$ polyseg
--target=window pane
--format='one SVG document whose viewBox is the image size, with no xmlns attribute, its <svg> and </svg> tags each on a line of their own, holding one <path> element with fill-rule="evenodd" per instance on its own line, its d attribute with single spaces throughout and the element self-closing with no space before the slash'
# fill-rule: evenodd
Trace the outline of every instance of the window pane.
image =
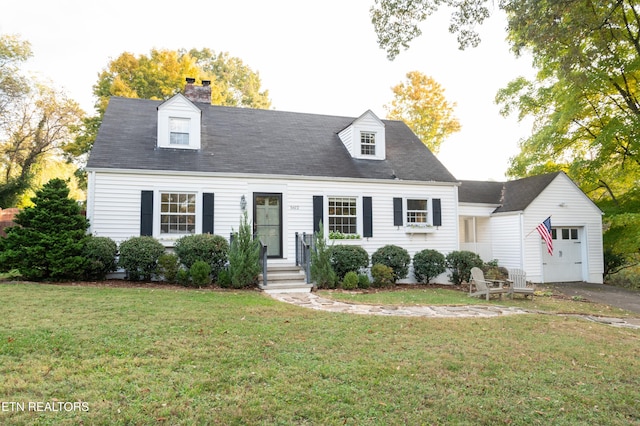
<svg viewBox="0 0 640 426">
<path fill-rule="evenodd" d="M 407 224 L 414 224 L 425 225 L 427 224 L 428 214 L 427 208 L 428 200 L 424 199 L 407 199 L 407 213 L 406 220 Z"/>
<path fill-rule="evenodd" d="M 569 231 L 571 230 L 564 228 L 566 229 L 562 229 L 562 239 L 564 240 L 568 240 L 569 238 Z"/>
<path fill-rule="evenodd" d="M 578 229 L 572 229 L 570 230 L 571 234 L 571 239 L 573 240 L 577 240 L 578 238 Z"/>
<path fill-rule="evenodd" d="M 328 220 L 330 232 L 340 232 L 346 234 L 357 234 L 357 214 L 356 197 L 331 197 L 328 200 L 329 209 L 328 207 L 329 215 Z"/>
<path fill-rule="evenodd" d="M 160 228 L 161 233 L 174 234 L 183 234 L 194 233 L 196 220 L 195 214 L 196 198 L 196 194 L 190 193 L 160 193 L 161 202 L 160 211 L 161 211 L 160 220 L 161 225 Z"/>
<path fill-rule="evenodd" d="M 361 132 L 360 137 L 361 141 L 361 155 L 375 155 L 376 151 L 375 133 L 371 132 Z"/>
</svg>

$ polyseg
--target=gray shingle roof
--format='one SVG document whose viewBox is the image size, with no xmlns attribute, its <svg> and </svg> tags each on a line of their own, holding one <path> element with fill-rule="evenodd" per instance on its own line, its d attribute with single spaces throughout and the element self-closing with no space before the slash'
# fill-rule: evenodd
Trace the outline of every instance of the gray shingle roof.
<svg viewBox="0 0 640 426">
<path fill-rule="evenodd" d="M 476 203 L 494 204 L 498 205 L 494 213 L 503 212 L 522 211 L 562 172 L 552 173 L 534 176 L 512 181 L 502 182 L 462 181 L 459 190 L 459 202 Z"/>
<path fill-rule="evenodd" d="M 447 182 L 458 182 L 453 176 L 402 121 L 383 120 L 386 127 L 386 160 L 381 161 L 353 159 L 336 134 L 352 123 L 356 118 L 217 106 L 200 103 L 196 104 L 202 111 L 202 137 L 200 150 L 160 149 L 156 147 L 157 131 L 157 107 L 163 102 L 147 100 L 112 97 L 88 162 L 88 169 L 102 168 L 233 173 L 385 179 L 394 179 Z"/>
</svg>

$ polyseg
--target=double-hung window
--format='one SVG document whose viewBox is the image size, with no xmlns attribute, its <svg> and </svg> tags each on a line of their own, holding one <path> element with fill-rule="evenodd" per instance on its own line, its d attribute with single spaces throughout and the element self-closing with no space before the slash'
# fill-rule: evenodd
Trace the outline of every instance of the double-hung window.
<svg viewBox="0 0 640 426">
<path fill-rule="evenodd" d="M 360 137 L 361 155 L 365 155 L 376 156 L 376 134 L 373 132 L 364 132 L 364 131 L 360 133 Z"/>
<path fill-rule="evenodd" d="M 170 140 L 169 141 L 170 145 L 189 145 L 190 123 L 190 118 L 179 118 L 171 117 L 169 121 Z"/>
<path fill-rule="evenodd" d="M 328 197 L 328 219 L 329 223 L 328 230 L 330 232 L 338 232 L 344 234 L 357 234 L 357 197 Z"/>
<path fill-rule="evenodd" d="M 407 206 L 406 213 L 406 226 L 428 226 L 428 199 L 406 199 Z"/>
<path fill-rule="evenodd" d="M 190 193 L 166 192 L 161 194 L 160 217 L 160 231 L 164 234 L 191 234 L 195 233 L 196 223 L 196 193 Z"/>
</svg>

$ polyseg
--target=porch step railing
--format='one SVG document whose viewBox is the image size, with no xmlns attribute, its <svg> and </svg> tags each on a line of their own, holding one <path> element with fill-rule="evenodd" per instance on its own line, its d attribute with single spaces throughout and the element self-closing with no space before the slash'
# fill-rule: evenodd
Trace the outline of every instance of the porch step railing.
<svg viewBox="0 0 640 426">
<path fill-rule="evenodd" d="M 307 285 L 311 283 L 311 273 L 310 269 L 311 265 L 311 251 L 315 248 L 313 247 L 314 241 L 313 234 L 301 233 L 295 232 L 295 244 L 296 266 L 302 267 L 305 272 L 306 280 Z"/>
</svg>

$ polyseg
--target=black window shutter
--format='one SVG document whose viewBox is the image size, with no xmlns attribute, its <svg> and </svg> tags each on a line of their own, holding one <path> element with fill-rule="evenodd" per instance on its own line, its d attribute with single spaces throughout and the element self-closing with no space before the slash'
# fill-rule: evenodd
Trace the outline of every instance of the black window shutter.
<svg viewBox="0 0 640 426">
<path fill-rule="evenodd" d="M 442 225 L 441 204 L 441 200 L 439 199 L 432 199 L 433 218 L 433 222 L 432 225 L 435 226 L 440 226 Z"/>
<path fill-rule="evenodd" d="M 140 236 L 153 236 L 153 191 L 143 190 L 141 193 L 141 205 L 140 228 Z"/>
<path fill-rule="evenodd" d="M 316 233 L 320 231 L 320 223 L 323 219 L 323 196 L 313 196 L 313 232 Z"/>
<path fill-rule="evenodd" d="M 402 198 L 393 198 L 393 210 L 394 222 L 394 226 L 403 226 L 403 211 L 402 202 L 403 202 Z"/>
<path fill-rule="evenodd" d="M 214 193 L 203 193 L 202 196 L 203 205 L 202 210 L 202 234 L 214 234 Z"/>
<path fill-rule="evenodd" d="M 372 215 L 372 197 L 363 197 L 363 237 L 372 237 L 373 226 Z"/>
</svg>

